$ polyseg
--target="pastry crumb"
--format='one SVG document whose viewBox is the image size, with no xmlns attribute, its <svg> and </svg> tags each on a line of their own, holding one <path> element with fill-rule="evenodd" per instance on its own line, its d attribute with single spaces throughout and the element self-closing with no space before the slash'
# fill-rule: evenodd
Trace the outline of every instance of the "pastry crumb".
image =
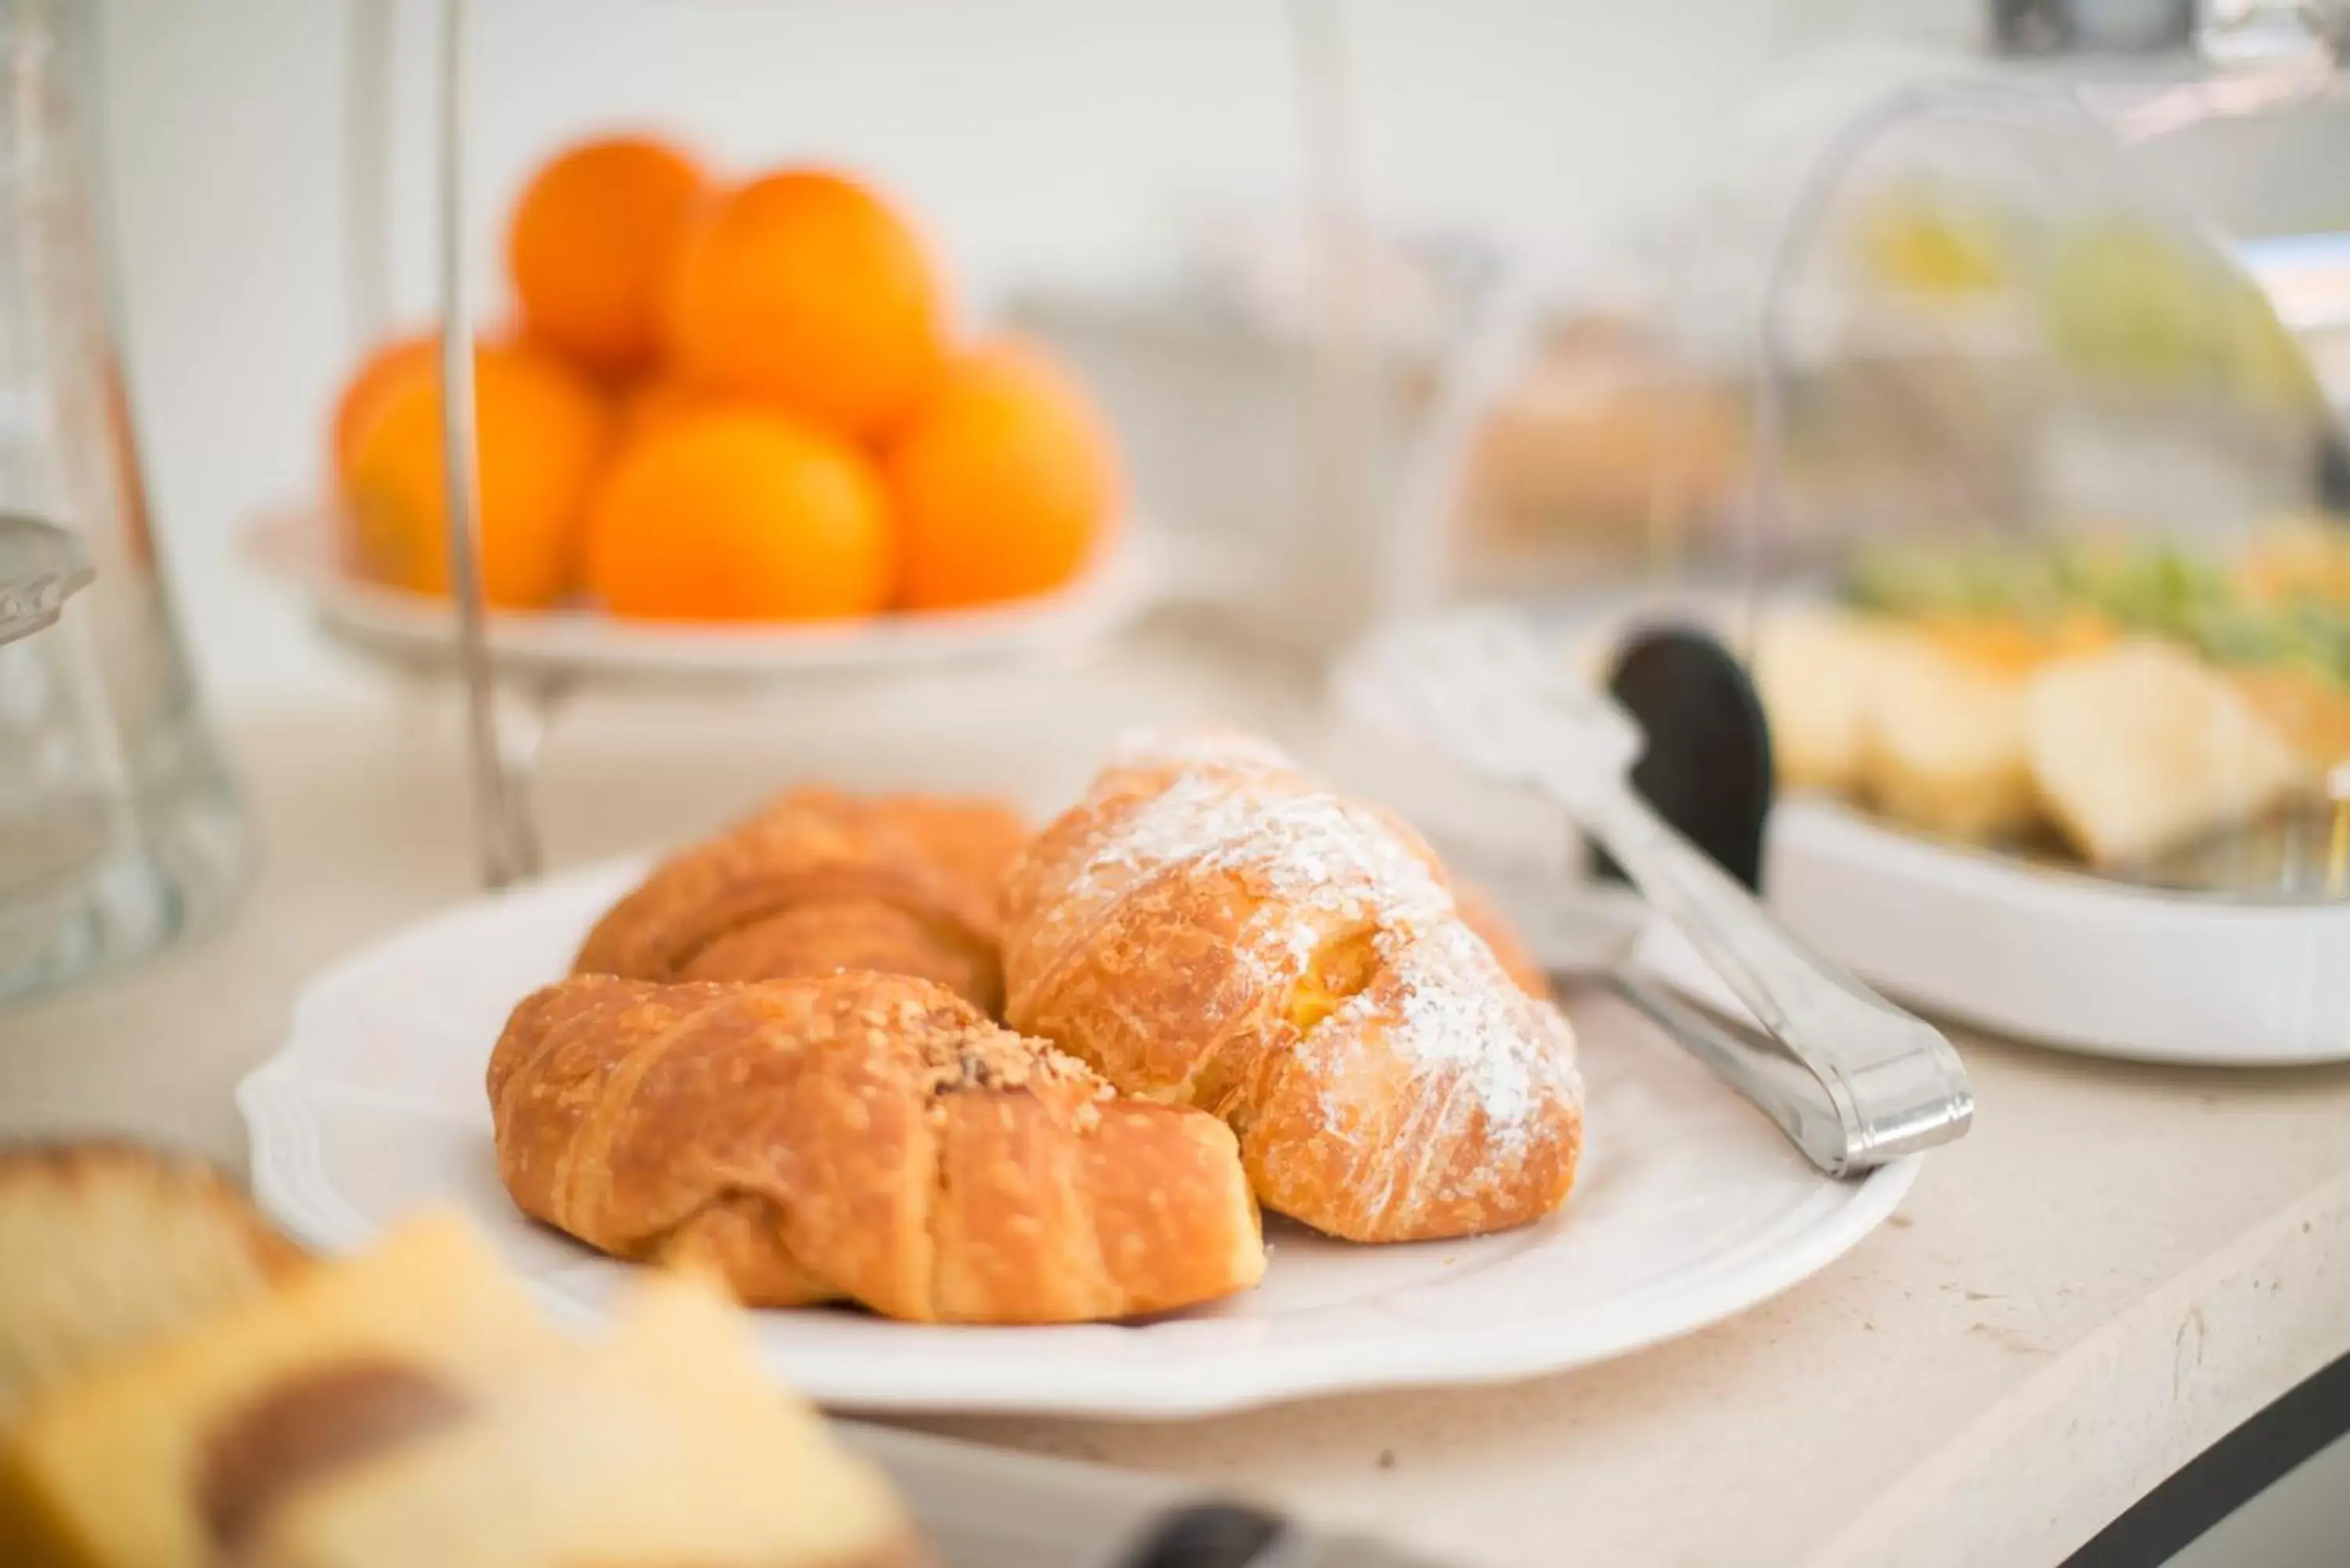
<svg viewBox="0 0 2350 1568">
<path fill-rule="evenodd" d="M 1057 1086 L 1080 1090 L 1091 1102 L 1110 1096 L 1111 1087 L 1086 1066 L 1048 1044 L 990 1024 L 950 1032 L 931 1032 L 916 1038 L 924 1059 L 920 1075 L 921 1086 L 932 1096 L 973 1090 L 1008 1091 Z"/>
</svg>

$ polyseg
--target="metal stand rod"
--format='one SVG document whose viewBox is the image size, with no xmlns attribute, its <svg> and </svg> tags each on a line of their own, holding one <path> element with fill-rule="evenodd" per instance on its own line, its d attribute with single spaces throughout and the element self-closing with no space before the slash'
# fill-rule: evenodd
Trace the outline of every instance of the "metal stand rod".
<svg viewBox="0 0 2350 1568">
<path fill-rule="evenodd" d="M 481 873 L 485 885 L 494 889 L 536 874 L 541 861 L 535 827 L 510 779 L 501 745 L 488 647 L 479 541 L 479 486 L 473 329 L 465 267 L 464 130 L 466 0 L 443 0 L 440 162 L 442 434 L 451 586 L 457 608 L 459 664 L 464 690 Z"/>
<path fill-rule="evenodd" d="M 531 858 L 525 876 L 536 876 L 540 872 L 537 784 L 546 742 L 565 706 L 577 687 L 577 677 L 566 672 L 529 675 L 505 687 L 497 726 L 499 762 L 512 811 Z"/>
<path fill-rule="evenodd" d="M 344 125 L 342 214 L 346 319 L 355 358 L 377 344 L 394 324 L 390 268 L 390 134 L 396 0 L 351 0 L 346 8 L 346 109 Z"/>
</svg>

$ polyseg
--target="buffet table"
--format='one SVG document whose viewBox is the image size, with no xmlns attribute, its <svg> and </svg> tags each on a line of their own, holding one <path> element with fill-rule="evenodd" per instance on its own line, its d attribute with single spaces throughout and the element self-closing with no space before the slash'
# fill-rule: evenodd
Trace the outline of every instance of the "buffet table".
<svg viewBox="0 0 2350 1568">
<path fill-rule="evenodd" d="M 1481 1562 L 1858 1565 L 2054 1565 L 2213 1441 L 2350 1350 L 2350 1069 L 2229 1074 L 2091 1062 L 1961 1035 L 1981 1104 L 1973 1134 L 1936 1155 L 1890 1224 L 1824 1272 L 1762 1308 L 1697 1335 L 1595 1368 L 1513 1386 L 1354 1396 L 1179 1424 L 954 1417 L 920 1425 L 991 1443 L 1191 1477 Z M 256 884 L 231 919 L 137 970 L 0 1018 L 0 1135 L 121 1129 L 242 1159 L 232 1085 L 275 1048 L 303 977 L 347 950 L 473 890 L 458 713 L 442 696 L 369 687 L 331 705 L 252 709 L 228 717 L 263 846 Z M 1003 791 L 1040 810 L 1074 794 L 1108 736 L 1139 720 L 1221 718 L 1290 736 L 1311 723 L 1304 676 L 1214 652 L 1211 639 L 1164 624 L 1094 661 L 1015 674 L 984 669 L 679 703 L 603 698 L 568 716 L 550 744 L 539 801 L 552 862 L 566 866 L 698 833 L 789 780 Z"/>
</svg>

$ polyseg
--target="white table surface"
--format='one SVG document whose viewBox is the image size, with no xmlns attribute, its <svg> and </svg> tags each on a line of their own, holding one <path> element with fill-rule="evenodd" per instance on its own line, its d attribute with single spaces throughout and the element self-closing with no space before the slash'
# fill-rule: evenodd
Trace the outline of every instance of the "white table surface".
<svg viewBox="0 0 2350 1568">
<path fill-rule="evenodd" d="M 2350 1346 L 2350 1069 L 2231 1074 L 2097 1064 L 1964 1037 L 1981 1102 L 1974 1133 L 1936 1156 L 1890 1225 L 1809 1283 L 1731 1323 L 1614 1364 L 1511 1386 L 1347 1397 L 1176 1425 L 963 1417 L 920 1422 L 941 1432 L 1212 1480 L 1487 1563 L 1573 1560 L 1626 1568 L 1690 1564 L 2052 1565 L 2181 1463 Z M 265 844 L 257 884 L 229 921 L 132 971 L 0 1017 L 0 1135 L 121 1128 L 243 1159 L 230 1086 L 276 1046 L 302 977 L 343 951 L 472 890 L 456 716 L 445 701 L 386 687 L 342 702 L 236 712 L 228 727 Z M 1216 717 L 1295 735 L 1306 721 L 1296 677 L 1211 655 L 1205 640 L 1161 628 L 1087 666 L 1011 674 L 989 670 L 681 703 L 583 704 L 551 742 L 541 800 L 553 860 L 568 864 L 702 832 L 786 781 L 1003 790 L 1042 812 L 1075 791 L 1114 732 L 1139 721 Z"/>
</svg>

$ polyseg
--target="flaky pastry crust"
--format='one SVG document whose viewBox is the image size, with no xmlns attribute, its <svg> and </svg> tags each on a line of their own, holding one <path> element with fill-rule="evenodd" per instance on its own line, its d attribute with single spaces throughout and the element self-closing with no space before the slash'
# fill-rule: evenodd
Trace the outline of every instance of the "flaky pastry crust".
<svg viewBox="0 0 2350 1568">
<path fill-rule="evenodd" d="M 1049 1323 L 1118 1317 L 1185 1306 L 1254 1284 L 1264 1264 L 1256 1212 L 1231 1133 L 1210 1116 L 1116 1097 L 1098 1075 L 1049 1046 L 997 1026 L 943 988 L 909 977 L 854 971 L 811 980 L 739 984 L 574 977 L 538 992 L 517 1006 L 493 1054 L 487 1079 L 502 1179 L 524 1211 L 616 1256 L 707 1266 L 753 1304 L 788 1305 L 845 1297 L 900 1319 L 972 1323 Z"/>
<path fill-rule="evenodd" d="M 941 983 L 992 1015 L 1001 1004 L 999 884 L 1028 834 L 1017 815 L 993 802 L 918 796 L 860 797 L 809 787 L 788 792 L 746 821 L 665 861 L 599 920 L 577 955 L 575 971 L 655 981 L 751 981 L 820 975 L 852 968 L 908 974 Z"/>
<path fill-rule="evenodd" d="M 1375 807 L 1322 790 L 1271 747 L 1244 736 L 1143 736 L 1123 744 L 1081 803 L 1039 834 L 1008 877 L 1005 892 L 1006 1019 L 1083 1058 L 1127 1095 L 1210 1111 L 1232 1127 L 1256 1194 L 1266 1206 L 1347 1240 L 1386 1241 L 1470 1235 L 1522 1224 L 1555 1210 L 1571 1188 L 1582 1143 L 1581 1088 L 1571 1031 L 1555 1006 L 1523 989 L 1461 912 L 1433 856 L 1409 829 Z M 1541 982 L 1521 950 L 1510 956 L 1530 987 Z"/>
</svg>

